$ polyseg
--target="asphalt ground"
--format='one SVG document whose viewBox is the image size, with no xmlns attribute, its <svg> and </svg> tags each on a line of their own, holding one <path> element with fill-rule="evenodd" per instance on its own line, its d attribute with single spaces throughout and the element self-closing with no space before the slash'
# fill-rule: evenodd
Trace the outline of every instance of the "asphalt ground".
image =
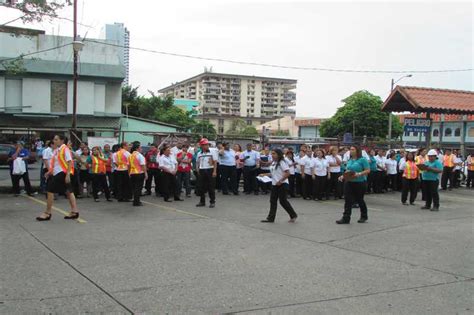
<svg viewBox="0 0 474 315">
<path fill-rule="evenodd" d="M 473 314 L 474 278 L 473 191 L 463 188 L 441 193 L 441 209 L 438 213 L 420 209 L 421 201 L 417 200 L 417 206 L 401 206 L 399 193 L 366 196 L 370 222 L 358 225 L 358 208 L 354 212 L 351 225 L 336 225 L 334 221 L 342 216 L 342 201 L 327 201 L 321 202 L 292 199 L 292 203 L 299 216 L 296 224 L 287 223 L 288 217 L 280 206 L 275 224 L 260 223 L 266 216 L 269 205 L 269 196 L 217 196 L 217 208 L 196 208 L 197 196 L 182 202 L 166 203 L 155 197 L 143 197 L 144 207 L 135 207 L 122 203 L 95 202 L 91 199 L 80 199 L 81 220 L 71 222 L 63 220 L 63 215 L 68 209 L 68 202 L 61 197 L 55 204 L 51 222 L 37 222 L 33 219 L 44 209 L 44 197 L 0 195 L 0 314 L 49 313 L 63 314 L 86 313 L 160 313 L 337 314 Z"/>
</svg>

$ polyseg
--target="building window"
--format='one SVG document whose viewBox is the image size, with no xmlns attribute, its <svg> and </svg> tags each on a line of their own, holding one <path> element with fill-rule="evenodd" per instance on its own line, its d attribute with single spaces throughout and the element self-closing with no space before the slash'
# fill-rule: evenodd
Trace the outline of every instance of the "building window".
<svg viewBox="0 0 474 315">
<path fill-rule="evenodd" d="M 54 113 L 67 113 L 67 81 L 51 81 L 51 112 Z"/>
<path fill-rule="evenodd" d="M 252 120 L 248 120 L 246 121 L 247 125 L 251 126 L 252 124 Z"/>
<path fill-rule="evenodd" d="M 454 132 L 454 136 L 456 137 L 460 137 L 461 135 L 461 129 L 460 128 L 456 128 Z"/>
<path fill-rule="evenodd" d="M 418 133 L 416 130 L 414 133 L 413 131 L 413 136 L 416 137 L 418 137 Z"/>
<path fill-rule="evenodd" d="M 439 135 L 439 130 L 438 129 L 434 129 L 433 132 L 433 137 L 438 137 Z"/>
<path fill-rule="evenodd" d="M 220 126 L 224 125 L 224 119 L 220 119 L 219 118 L 218 123 Z"/>
<path fill-rule="evenodd" d="M 409 131 L 405 131 L 404 134 L 405 137 L 409 137 L 410 136 L 410 132 Z"/>
<path fill-rule="evenodd" d="M 224 127 L 220 127 L 219 126 L 218 131 L 220 134 L 224 133 Z"/>
<path fill-rule="evenodd" d="M 470 127 L 468 131 L 468 136 L 472 138 L 474 138 L 474 127 Z"/>
<path fill-rule="evenodd" d="M 451 137 L 452 135 L 452 129 L 450 128 L 446 128 L 445 131 L 444 136 L 447 137 Z"/>
</svg>

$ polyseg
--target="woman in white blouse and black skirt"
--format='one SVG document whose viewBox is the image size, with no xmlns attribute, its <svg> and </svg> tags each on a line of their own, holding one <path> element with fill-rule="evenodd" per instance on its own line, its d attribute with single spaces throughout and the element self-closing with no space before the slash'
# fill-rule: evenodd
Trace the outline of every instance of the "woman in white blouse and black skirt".
<svg viewBox="0 0 474 315">
<path fill-rule="evenodd" d="M 264 223 L 273 223 L 275 220 L 277 208 L 277 201 L 279 200 L 282 207 L 286 210 L 290 217 L 289 223 L 293 223 L 296 221 L 297 215 L 287 198 L 288 186 L 288 177 L 290 176 L 289 167 L 285 159 L 281 149 L 276 149 L 272 151 L 272 156 L 273 162 L 270 168 L 271 173 L 261 174 L 259 176 L 272 176 L 272 184 L 270 200 L 270 210 L 267 219 L 260 221 Z"/>
</svg>

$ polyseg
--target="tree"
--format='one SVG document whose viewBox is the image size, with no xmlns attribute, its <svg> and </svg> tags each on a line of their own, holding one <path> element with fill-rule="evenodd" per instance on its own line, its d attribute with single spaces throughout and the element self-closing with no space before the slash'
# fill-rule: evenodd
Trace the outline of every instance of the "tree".
<svg viewBox="0 0 474 315">
<path fill-rule="evenodd" d="M 323 137 L 335 137 L 344 135 L 344 133 L 352 133 L 354 128 L 356 136 L 378 137 L 385 138 L 388 132 L 388 126 L 389 114 L 380 110 L 383 103 L 381 98 L 370 93 L 364 90 L 355 93 L 343 100 L 345 104 L 337 110 L 335 115 L 321 124 L 320 132 Z M 401 134 L 403 129 L 401 124 L 395 116 L 392 125 L 392 136 L 396 138 Z"/>
<path fill-rule="evenodd" d="M 278 130 L 275 132 L 275 136 L 290 136 L 290 134 L 288 130 Z"/>
<path fill-rule="evenodd" d="M 230 129 L 225 132 L 226 137 L 227 136 L 231 136 L 236 137 L 241 136 L 241 134 L 245 129 L 247 126 L 247 125 L 243 119 L 234 119 L 231 124 L 231 125 Z"/>
<path fill-rule="evenodd" d="M 138 87 L 133 87 L 129 85 L 127 85 L 122 87 L 122 113 L 130 115 L 139 117 L 140 115 L 139 106 L 138 91 Z"/>
<path fill-rule="evenodd" d="M 66 6 L 72 5 L 72 0 L 51 1 L 43 0 L 24 0 L 22 1 L 8 1 L 4 6 L 17 9 L 23 13 L 23 14 L 19 19 L 26 23 L 33 22 L 39 22 L 43 21 L 46 17 L 50 18 L 54 18 L 58 17 L 58 11 Z M 10 21 L 4 24 L 12 22 Z"/>
<path fill-rule="evenodd" d="M 256 128 L 253 126 L 247 126 L 240 134 L 241 136 L 246 137 L 254 137 L 258 136 L 258 132 Z"/>
<path fill-rule="evenodd" d="M 195 140 L 199 140 L 200 138 L 204 137 L 210 140 L 215 140 L 217 136 L 217 133 L 213 125 L 208 121 L 202 120 L 204 121 L 199 121 L 194 124 L 191 128 L 191 132 L 195 134 L 194 136 Z"/>
</svg>

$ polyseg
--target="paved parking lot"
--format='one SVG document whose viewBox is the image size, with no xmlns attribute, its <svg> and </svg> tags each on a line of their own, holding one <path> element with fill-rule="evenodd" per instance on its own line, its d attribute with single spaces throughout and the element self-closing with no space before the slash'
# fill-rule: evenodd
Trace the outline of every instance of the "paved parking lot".
<svg viewBox="0 0 474 315">
<path fill-rule="evenodd" d="M 34 218 L 44 207 L 42 198 L 0 196 L 1 282 L 0 313 L 100 313 L 229 313 L 270 314 L 302 313 L 341 314 L 473 314 L 474 277 L 473 192 L 464 189 L 441 194 L 441 212 L 420 211 L 420 200 L 416 207 L 401 206 L 398 193 L 368 196 L 369 223 L 338 226 L 333 222 L 341 216 L 342 201 L 312 202 L 299 199 L 291 201 L 299 215 L 297 224 L 288 224 L 286 213 L 279 208 L 276 224 L 258 223 L 267 215 L 269 196 L 218 196 L 216 209 L 196 208 L 197 197 L 169 204 L 154 197 L 143 197 L 145 207 L 132 207 L 127 204 L 96 202 L 89 199 L 79 200 L 82 222 L 66 222 L 61 212 L 68 209 L 66 199 L 58 200 L 51 222 L 35 222 Z"/>
</svg>

